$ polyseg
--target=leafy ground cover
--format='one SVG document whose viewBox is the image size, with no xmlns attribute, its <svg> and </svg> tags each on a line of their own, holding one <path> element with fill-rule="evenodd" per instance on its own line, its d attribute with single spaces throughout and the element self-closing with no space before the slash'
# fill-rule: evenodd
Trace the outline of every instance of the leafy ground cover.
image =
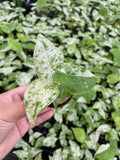
<svg viewBox="0 0 120 160">
<path fill-rule="evenodd" d="M 83 97 L 83 96 L 78 97 L 62 108 L 56 108 L 54 117 L 44 124 L 30 131 L 16 146 L 14 153 L 21 159 L 63 160 L 92 160 L 96 159 L 101 160 L 115 160 L 120 159 L 120 144 L 119 140 L 120 134 L 120 82 L 120 60 L 119 62 L 120 54 L 120 4 L 119 0 L 111 0 L 107 1 L 103 0 L 99 1 L 95 0 L 88 0 L 84 1 L 80 0 L 48 0 L 46 6 L 39 8 L 39 12 L 36 4 L 33 5 L 29 14 L 25 14 L 25 9 L 18 7 L 14 8 L 15 4 L 11 2 L 2 2 L 0 5 L 0 91 L 3 92 L 24 84 L 30 83 L 36 76 L 33 64 L 33 53 L 37 37 L 38 34 L 42 34 L 52 42 L 55 46 L 60 48 L 64 56 L 66 63 L 73 63 L 89 69 L 98 79 L 94 88 Z"/>
</svg>

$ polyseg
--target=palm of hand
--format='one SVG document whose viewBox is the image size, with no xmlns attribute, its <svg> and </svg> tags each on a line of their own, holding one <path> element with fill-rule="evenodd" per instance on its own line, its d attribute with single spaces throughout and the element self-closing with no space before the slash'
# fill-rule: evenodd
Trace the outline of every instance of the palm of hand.
<svg viewBox="0 0 120 160">
<path fill-rule="evenodd" d="M 16 89 L 9 91 L 0 95 L 0 159 L 1 159 L 10 151 L 29 129 L 33 128 L 35 126 L 33 126 L 28 122 L 25 111 L 23 101 L 23 97 L 24 93 L 28 86 L 28 85 L 25 86 L 16 88 Z M 40 113 L 36 121 L 36 125 L 40 124 L 44 122 L 53 116 L 53 112 L 52 109 L 47 107 L 47 108 Z"/>
</svg>

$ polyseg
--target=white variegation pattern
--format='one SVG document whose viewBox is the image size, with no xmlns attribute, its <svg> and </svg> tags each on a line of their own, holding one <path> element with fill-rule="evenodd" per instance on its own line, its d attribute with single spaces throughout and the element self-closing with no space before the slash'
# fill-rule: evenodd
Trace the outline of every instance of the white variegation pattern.
<svg viewBox="0 0 120 160">
<path fill-rule="evenodd" d="M 35 124 L 35 120 L 40 111 L 41 111 L 51 103 L 58 97 L 59 92 L 58 85 L 55 83 L 47 83 L 44 81 L 39 80 L 41 79 L 37 79 L 33 81 L 28 88 L 25 93 L 24 98 L 24 102 L 25 106 L 28 119 L 30 123 L 34 125 Z"/>
<path fill-rule="evenodd" d="M 63 62 L 64 58 L 62 53 L 59 48 L 55 47 L 50 41 L 40 34 L 39 33 L 38 37 L 34 53 L 33 59 L 36 71 L 38 75 L 38 77 L 42 80 L 48 81 L 52 81 L 52 76 L 54 72 L 54 71 L 57 67 L 57 66 Z"/>
<path fill-rule="evenodd" d="M 59 64 L 59 68 L 57 70 L 64 73 L 69 75 L 73 75 L 83 77 L 95 77 L 95 75 L 93 74 L 87 69 L 85 67 L 79 66 L 76 64 L 76 65 L 69 63 L 64 63 L 60 65 Z"/>
</svg>

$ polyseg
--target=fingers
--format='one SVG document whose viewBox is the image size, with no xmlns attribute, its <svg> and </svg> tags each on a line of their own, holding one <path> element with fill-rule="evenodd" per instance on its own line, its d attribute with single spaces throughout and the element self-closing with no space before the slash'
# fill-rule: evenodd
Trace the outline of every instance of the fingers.
<svg viewBox="0 0 120 160">
<path fill-rule="evenodd" d="M 17 105 L 16 103 L 16 106 L 12 106 L 12 107 L 9 112 L 9 109 L 8 112 L 10 113 L 11 117 L 10 120 L 11 118 L 10 122 L 13 122 L 11 123 L 16 122 L 20 119 L 24 117 L 26 117 L 26 113 L 24 105 L 24 104 L 23 100 L 21 103 L 20 101 Z M 52 111 L 53 111 L 53 109 L 49 107 L 46 107 L 45 109 L 40 112 L 38 116 L 40 116 L 47 112 Z"/>
<path fill-rule="evenodd" d="M 54 113 L 53 110 L 50 109 L 48 110 L 47 111 L 43 113 L 38 116 L 35 122 L 35 126 L 32 125 L 28 122 L 27 117 L 22 118 L 22 119 L 17 122 L 17 127 L 19 131 L 20 138 L 23 137 L 26 132 L 31 129 L 38 125 L 43 123 L 52 117 Z"/>
<path fill-rule="evenodd" d="M 27 131 L 34 127 L 36 127 L 32 125 L 28 122 L 26 117 L 23 118 L 17 122 L 16 126 L 13 129 L 7 137 L 1 145 L 0 143 L 0 159 L 3 159 L 11 150 L 18 142 L 25 134 Z M 38 125 L 44 122 L 49 119 L 53 116 L 53 111 L 49 109 L 49 111 L 44 112 L 44 113 L 37 117 L 36 121 L 36 125 Z"/>
<path fill-rule="evenodd" d="M 38 116 L 48 111 L 52 110 L 53 112 L 53 108 L 50 107 L 46 107 L 45 109 L 40 112 Z"/>
<path fill-rule="evenodd" d="M 38 125 L 43 123 L 52 117 L 54 113 L 52 109 L 47 107 L 44 111 L 41 112 L 43 113 L 40 113 L 35 122 L 35 126 L 31 125 L 27 119 L 27 117 L 26 116 L 21 119 L 16 123 L 17 129 L 18 129 L 20 138 L 23 137 L 26 132 L 31 129 Z"/>
<path fill-rule="evenodd" d="M 54 113 L 53 110 L 48 110 L 50 111 L 45 112 L 37 117 L 36 121 L 35 122 L 36 125 L 38 125 L 46 121 L 52 117 Z"/>
<path fill-rule="evenodd" d="M 29 85 L 30 84 L 26 85 L 25 85 L 14 89 L 10 91 L 6 92 L 0 96 L 0 97 L 3 101 L 3 104 L 0 108 L 0 112 L 4 114 L 1 114 L 2 119 L 13 123 L 26 116 L 26 113 L 23 100 L 22 101 L 25 92 Z M 40 115 L 49 110 L 48 106 L 46 109 L 40 112 Z M 3 107 L 4 104 L 5 107 Z"/>
<path fill-rule="evenodd" d="M 12 103 L 16 102 L 14 103 L 19 102 L 24 99 L 23 98 L 25 92 L 29 85 L 28 83 L 27 85 L 26 85 L 19 87 L 16 88 L 9 91 L 5 92 L 0 95 L 0 99 L 4 102 Z"/>
</svg>

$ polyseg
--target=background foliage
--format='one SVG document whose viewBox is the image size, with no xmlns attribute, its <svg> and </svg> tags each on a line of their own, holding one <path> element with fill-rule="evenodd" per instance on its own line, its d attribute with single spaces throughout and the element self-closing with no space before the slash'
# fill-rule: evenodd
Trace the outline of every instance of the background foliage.
<svg viewBox="0 0 120 160">
<path fill-rule="evenodd" d="M 99 1 L 95 0 L 48 0 L 46 5 L 46 1 L 39 1 L 33 4 L 29 13 L 26 12 L 24 8 L 16 7 L 16 3 L 5 1 L 0 4 L 0 93 L 31 82 L 36 77 L 32 61 L 32 57 L 36 40 L 38 33 L 42 34 L 50 40 L 62 50 L 66 62 L 73 62 L 87 67 L 98 77 L 98 81 L 94 89 L 94 92 L 88 93 L 87 99 L 80 97 L 76 100 L 73 99 L 71 102 L 62 108 L 56 109 L 54 117 L 43 125 L 39 126 L 32 130 L 16 146 L 14 153 L 21 159 L 36 159 L 65 160 L 92 160 L 96 159 L 101 160 L 115 160 L 120 159 L 120 142 L 119 144 L 120 129 L 120 67 L 120 4 L 119 0 L 111 0 L 107 1 L 103 0 Z"/>
</svg>

